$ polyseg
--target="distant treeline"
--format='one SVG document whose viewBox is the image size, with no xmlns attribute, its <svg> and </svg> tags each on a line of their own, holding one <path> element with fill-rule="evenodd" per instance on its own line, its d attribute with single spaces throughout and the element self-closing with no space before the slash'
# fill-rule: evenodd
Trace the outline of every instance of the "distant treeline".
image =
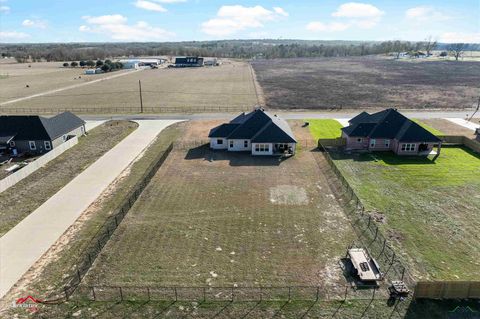
<svg viewBox="0 0 480 319">
<path fill-rule="evenodd" d="M 229 58 L 264 58 L 268 59 L 279 58 L 355 56 L 378 54 L 395 54 L 406 51 L 425 51 L 432 50 L 432 42 L 410 42 L 396 41 L 374 42 L 346 41 L 318 41 L 296 40 L 225 40 L 221 41 L 151 43 L 101 43 L 35 44 L 0 44 L 0 52 L 2 56 L 15 57 L 19 62 L 34 61 L 51 61 L 94 60 L 125 56 L 207 56 Z M 441 43 L 433 43 L 436 50 L 448 50 L 450 45 Z M 463 50 L 480 50 L 480 44 L 466 44 Z"/>
</svg>

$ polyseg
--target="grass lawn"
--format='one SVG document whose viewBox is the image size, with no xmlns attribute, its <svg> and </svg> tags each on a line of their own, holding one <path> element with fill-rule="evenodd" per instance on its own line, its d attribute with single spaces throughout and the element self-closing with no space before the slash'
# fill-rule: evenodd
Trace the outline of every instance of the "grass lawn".
<svg viewBox="0 0 480 319">
<path fill-rule="evenodd" d="M 440 131 L 440 130 L 433 127 L 419 120 L 415 119 L 412 120 L 415 122 L 425 129 L 431 133 L 435 135 L 445 135 L 444 132 Z"/>
<path fill-rule="evenodd" d="M 21 181 L 0 194 L 0 237 L 4 234 L 46 201 L 79 174 L 133 131 L 137 128 L 138 124 L 126 121 L 110 121 L 90 131 L 88 135 L 79 139 L 79 143 Z"/>
<path fill-rule="evenodd" d="M 188 150 L 178 149 L 174 150 L 117 230 L 98 258 L 86 278 L 86 283 L 97 285 L 213 286 L 306 285 L 326 286 L 346 283 L 338 261 L 345 253 L 345 249 L 355 236 L 346 216 L 329 189 L 328 182 L 314 158 L 320 154 L 312 152 L 301 152 L 294 157 L 279 163 L 278 158 L 252 157 L 248 154 L 235 154 L 224 152 L 212 152 L 206 146 Z M 188 129 L 197 133 L 187 135 L 198 137 L 207 133 L 209 127 L 205 127 L 205 132 L 198 131 L 193 122 Z"/>
<path fill-rule="evenodd" d="M 309 122 L 309 128 L 311 133 L 315 140 L 322 139 L 332 139 L 336 138 L 341 137 L 341 129 L 343 126 L 337 121 L 333 119 L 308 119 L 307 122 Z"/>
<path fill-rule="evenodd" d="M 386 222 L 381 225 L 387 234 L 404 253 L 410 264 L 411 270 L 418 279 L 422 278 L 450 280 L 474 280 L 480 278 L 480 241 L 478 237 L 480 226 L 480 157 L 465 148 L 443 147 L 441 154 L 435 162 L 428 159 L 401 157 L 388 153 L 364 154 L 360 155 L 332 154 L 336 164 L 354 188 L 368 210 L 376 210 L 386 216 Z"/>
</svg>

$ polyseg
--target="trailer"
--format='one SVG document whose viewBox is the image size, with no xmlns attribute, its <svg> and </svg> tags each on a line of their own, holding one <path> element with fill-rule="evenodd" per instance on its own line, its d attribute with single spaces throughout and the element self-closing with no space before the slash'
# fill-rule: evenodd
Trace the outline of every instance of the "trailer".
<svg viewBox="0 0 480 319">
<path fill-rule="evenodd" d="M 369 255 L 366 249 L 360 248 L 349 248 L 347 254 L 352 263 L 356 273 L 362 282 L 374 283 L 383 280 L 383 275 L 380 270 L 378 263 Z"/>
</svg>

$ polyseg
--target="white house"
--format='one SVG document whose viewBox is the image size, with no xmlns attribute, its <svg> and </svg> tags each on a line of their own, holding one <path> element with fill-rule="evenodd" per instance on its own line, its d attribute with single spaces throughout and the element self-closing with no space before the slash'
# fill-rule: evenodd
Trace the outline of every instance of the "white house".
<svg viewBox="0 0 480 319">
<path fill-rule="evenodd" d="M 287 153 L 294 154 L 297 142 L 287 122 L 276 115 L 272 115 L 266 112 L 262 108 L 258 108 L 247 114 L 243 113 L 238 116 L 228 123 L 225 123 L 212 129 L 208 137 L 210 138 L 210 147 L 213 149 L 233 151 L 247 151 L 254 155 L 277 155 Z"/>
</svg>

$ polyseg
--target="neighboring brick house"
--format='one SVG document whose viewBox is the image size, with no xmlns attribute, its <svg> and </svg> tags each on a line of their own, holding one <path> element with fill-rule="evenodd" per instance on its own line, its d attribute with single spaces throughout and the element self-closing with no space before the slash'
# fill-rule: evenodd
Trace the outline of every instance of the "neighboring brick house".
<svg viewBox="0 0 480 319">
<path fill-rule="evenodd" d="M 74 136 L 79 136 L 85 134 L 85 121 L 70 112 L 64 112 L 53 117 L 47 118 L 40 116 L 0 116 L 0 152 L 5 152 L 16 154 L 24 153 L 37 154 L 43 154 L 53 149 Z"/>
<path fill-rule="evenodd" d="M 437 155 L 439 155 L 442 141 L 437 137 L 413 121 L 400 114 L 396 109 L 391 108 L 383 111 L 372 114 L 365 112 L 361 113 L 349 121 L 350 125 L 342 129 L 342 135 L 346 140 L 346 150 L 353 150 L 384 151 L 392 151 L 399 155 L 420 155 L 424 156 L 432 153 L 435 146 L 438 147 Z"/>
<path fill-rule="evenodd" d="M 209 134 L 211 149 L 224 149 L 230 151 L 247 151 L 254 155 L 278 155 L 286 152 L 293 155 L 295 152 L 297 142 L 287 122 L 276 115 L 271 115 L 260 108 L 258 108 L 247 114 L 243 113 L 238 116 L 228 123 L 223 124 L 212 129 Z"/>
</svg>

